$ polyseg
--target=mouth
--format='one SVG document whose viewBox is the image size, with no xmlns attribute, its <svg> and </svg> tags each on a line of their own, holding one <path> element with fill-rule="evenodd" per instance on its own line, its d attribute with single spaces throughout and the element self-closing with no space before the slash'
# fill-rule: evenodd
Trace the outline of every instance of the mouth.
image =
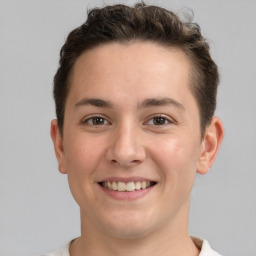
<svg viewBox="0 0 256 256">
<path fill-rule="evenodd" d="M 109 191 L 127 192 L 131 192 L 145 190 L 152 187 L 156 185 L 157 183 L 153 181 L 138 181 L 134 182 L 132 181 L 128 182 L 118 181 L 102 181 L 104 182 L 99 182 L 98 184 L 106 189 L 111 190 Z"/>
</svg>

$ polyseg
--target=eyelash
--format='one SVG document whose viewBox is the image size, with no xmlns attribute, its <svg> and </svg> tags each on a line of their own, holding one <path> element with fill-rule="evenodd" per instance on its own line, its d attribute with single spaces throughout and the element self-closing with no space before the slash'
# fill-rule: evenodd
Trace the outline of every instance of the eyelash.
<svg viewBox="0 0 256 256">
<path fill-rule="evenodd" d="M 160 114 L 161 115 L 157 115 L 153 116 L 144 123 L 146 124 L 154 126 L 163 126 L 167 125 L 172 124 L 175 122 L 169 118 L 165 116 Z M 93 116 L 92 116 L 82 121 L 82 124 L 86 124 L 92 126 L 98 127 L 99 126 L 106 125 L 105 121 L 106 123 L 107 121 L 107 125 L 111 124 L 107 119 L 99 115 L 100 116 L 97 115 Z M 102 119 L 100 120 L 104 123 L 102 124 L 94 124 L 93 122 L 94 120 L 98 121 L 95 119 Z M 161 123 L 159 124 L 154 123 L 154 119 L 155 120 L 158 119 L 162 119 L 160 120 L 165 122 L 162 125 Z M 149 122 L 152 121 L 152 123 Z"/>
<path fill-rule="evenodd" d="M 100 126 L 105 124 L 93 124 L 93 120 L 98 119 L 100 119 L 104 121 L 104 122 L 107 121 L 109 123 L 106 119 L 107 118 L 105 118 L 101 116 L 92 116 L 82 121 L 83 124 L 87 124 L 93 126 Z M 91 122 L 91 123 L 88 122 L 92 121 Z"/>
<path fill-rule="evenodd" d="M 164 115 L 159 114 L 161 115 L 156 115 L 151 117 L 146 123 L 149 123 L 149 121 L 153 120 L 154 123 L 154 121 L 154 120 L 159 119 L 165 120 L 163 121 L 166 123 L 162 124 L 153 124 L 155 123 L 151 124 L 151 125 L 156 126 L 162 126 L 174 123 L 174 121 Z"/>
</svg>

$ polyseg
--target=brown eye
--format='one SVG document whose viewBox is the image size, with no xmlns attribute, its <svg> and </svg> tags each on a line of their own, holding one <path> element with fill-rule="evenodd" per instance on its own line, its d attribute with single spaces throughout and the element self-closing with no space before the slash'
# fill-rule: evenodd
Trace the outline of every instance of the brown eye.
<svg viewBox="0 0 256 256">
<path fill-rule="evenodd" d="M 87 119 L 84 121 L 83 122 L 83 123 L 95 126 L 103 125 L 108 124 L 108 121 L 106 119 L 99 116 L 94 116 L 96 117 L 91 117 Z"/>
<path fill-rule="evenodd" d="M 91 119 L 93 120 L 92 121 L 93 125 L 100 125 L 104 124 L 105 120 L 104 118 L 99 117 L 95 117 Z"/>
<path fill-rule="evenodd" d="M 163 115 L 156 115 L 152 117 L 146 122 L 147 125 L 156 126 L 163 126 L 165 127 L 167 125 L 172 124 L 174 123 L 172 119 Z"/>
<path fill-rule="evenodd" d="M 156 117 L 154 118 L 153 119 L 153 124 L 156 125 L 163 125 L 167 123 L 168 122 L 166 118 L 162 117 Z"/>
</svg>

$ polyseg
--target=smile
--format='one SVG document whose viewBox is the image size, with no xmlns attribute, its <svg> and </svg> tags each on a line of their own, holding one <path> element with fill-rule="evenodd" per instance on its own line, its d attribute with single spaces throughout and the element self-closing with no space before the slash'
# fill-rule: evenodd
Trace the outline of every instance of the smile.
<svg viewBox="0 0 256 256">
<path fill-rule="evenodd" d="M 127 182 L 127 183 L 119 181 L 114 181 L 112 182 L 110 181 L 106 182 L 101 182 L 100 185 L 110 190 L 122 192 L 131 192 L 137 190 L 141 190 L 146 189 L 156 184 L 157 183 L 149 181 L 145 181 Z"/>
</svg>

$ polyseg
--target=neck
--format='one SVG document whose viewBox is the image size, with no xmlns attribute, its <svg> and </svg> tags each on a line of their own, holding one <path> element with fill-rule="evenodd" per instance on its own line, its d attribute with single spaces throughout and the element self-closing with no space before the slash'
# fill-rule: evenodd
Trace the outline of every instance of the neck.
<svg viewBox="0 0 256 256">
<path fill-rule="evenodd" d="M 107 234 L 101 230 L 99 230 L 92 225 L 91 222 L 85 219 L 81 211 L 81 220 L 82 228 L 81 237 L 77 238 L 70 246 L 70 256 L 92 256 L 96 255 L 113 256 L 167 256 L 198 256 L 200 252 L 191 239 L 187 232 L 188 226 L 188 216 L 180 216 L 170 223 L 166 223 L 161 227 L 153 232 L 150 232 L 141 236 L 132 238 L 122 238 L 112 235 Z M 183 221 L 185 217 L 186 221 Z"/>
</svg>

